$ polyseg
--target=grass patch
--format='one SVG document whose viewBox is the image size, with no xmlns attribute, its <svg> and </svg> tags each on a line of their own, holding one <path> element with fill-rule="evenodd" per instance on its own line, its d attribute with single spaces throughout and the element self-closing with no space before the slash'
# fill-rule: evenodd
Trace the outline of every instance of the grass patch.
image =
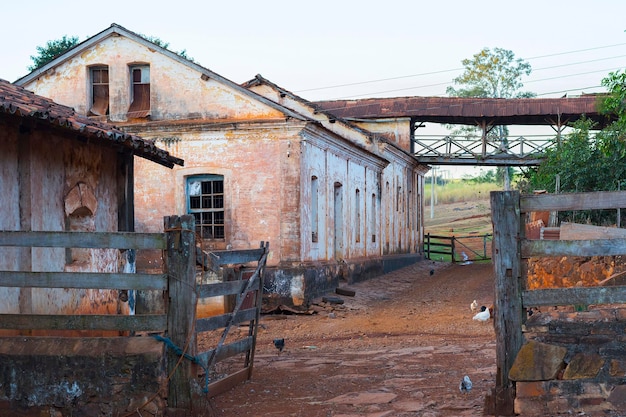
<svg viewBox="0 0 626 417">
<path fill-rule="evenodd" d="M 461 179 L 447 181 L 444 185 L 435 185 L 435 196 L 437 204 L 447 204 L 472 201 L 488 199 L 491 191 L 496 191 L 501 190 L 501 186 L 494 183 L 476 183 Z M 425 202 L 430 201 L 431 195 L 431 184 L 426 182 L 424 192 Z"/>
</svg>

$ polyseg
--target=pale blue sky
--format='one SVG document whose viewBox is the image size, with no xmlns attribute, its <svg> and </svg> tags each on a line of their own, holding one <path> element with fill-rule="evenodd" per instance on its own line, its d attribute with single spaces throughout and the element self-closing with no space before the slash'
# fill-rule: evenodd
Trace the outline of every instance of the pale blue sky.
<svg viewBox="0 0 626 417">
<path fill-rule="evenodd" d="M 484 47 L 509 49 L 532 65 L 534 70 L 524 88 L 545 96 L 560 96 L 567 89 L 572 94 L 595 91 L 609 71 L 626 66 L 626 4 L 623 0 L 577 1 L 527 1 L 523 2 L 485 1 L 343 0 L 302 2 L 290 0 L 240 1 L 164 1 L 138 2 L 111 0 L 99 4 L 81 1 L 8 1 L 2 5 L 3 35 L 0 39 L 0 78 L 13 81 L 26 74 L 37 46 L 66 35 L 79 37 L 81 41 L 116 23 L 136 32 L 157 37 L 170 43 L 170 50 L 184 50 L 200 64 L 239 84 L 259 74 L 309 100 L 355 97 L 433 95 L 445 95 L 445 88 L 459 72 L 462 59 L 470 58 Z M 324 88 L 352 83 L 360 84 L 339 88 Z"/>
<path fill-rule="evenodd" d="M 609 72 L 626 67 L 626 0 L 579 1 L 528 0 L 524 2 L 448 0 L 431 1 L 403 0 L 324 0 L 304 2 L 291 0 L 165 1 L 138 2 L 114 0 L 99 3 L 65 0 L 49 1 L 33 0 L 26 2 L 13 1 L 2 3 L 3 35 L 0 39 L 0 77 L 12 82 L 25 75 L 38 46 L 66 35 L 77 36 L 82 41 L 116 23 L 134 32 L 157 37 L 169 43 L 173 51 L 183 50 L 199 64 L 237 83 L 245 82 L 258 74 L 308 100 L 406 96 L 444 96 L 446 88 L 460 72 L 462 60 L 471 57 L 485 47 L 509 49 L 532 65 L 533 73 L 524 79 L 525 89 L 544 97 L 560 97 L 566 92 L 571 95 L 601 91 L 600 82 Z"/>
</svg>

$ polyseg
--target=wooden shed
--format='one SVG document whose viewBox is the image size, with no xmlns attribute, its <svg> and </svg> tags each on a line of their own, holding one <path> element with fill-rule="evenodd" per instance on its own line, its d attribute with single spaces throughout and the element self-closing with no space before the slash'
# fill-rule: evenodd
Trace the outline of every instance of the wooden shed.
<svg viewBox="0 0 626 417">
<path fill-rule="evenodd" d="M 183 161 L 156 147 L 154 143 L 126 133 L 110 125 L 80 116 L 71 108 L 56 103 L 3 80 L 0 80 L 0 194 L 0 231 L 42 231 L 105 232 L 134 231 L 133 176 L 133 158 L 137 156 L 169 168 L 175 165 L 183 165 Z M 134 307 L 128 295 L 114 290 L 80 290 L 0 287 L 0 314 L 120 313 L 130 313 Z M 134 255 L 116 249 L 48 248 L 0 248 L 0 271 L 117 272 L 134 267 Z"/>
</svg>

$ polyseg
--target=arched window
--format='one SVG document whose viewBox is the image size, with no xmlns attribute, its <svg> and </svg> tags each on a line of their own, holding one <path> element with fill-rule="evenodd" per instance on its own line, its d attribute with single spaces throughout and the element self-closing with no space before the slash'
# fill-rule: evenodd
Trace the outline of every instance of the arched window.
<svg viewBox="0 0 626 417">
<path fill-rule="evenodd" d="M 355 230 L 355 242 L 359 243 L 361 239 L 361 203 L 360 190 L 356 188 L 355 195 L 355 226 L 354 224 Z"/>
<path fill-rule="evenodd" d="M 319 219 L 318 215 L 319 211 L 318 202 L 319 201 L 318 194 L 318 178 L 315 176 L 311 176 L 311 206 L 310 210 L 311 220 L 311 231 L 312 229 L 311 238 L 313 243 L 318 242 L 319 224 Z"/>
</svg>

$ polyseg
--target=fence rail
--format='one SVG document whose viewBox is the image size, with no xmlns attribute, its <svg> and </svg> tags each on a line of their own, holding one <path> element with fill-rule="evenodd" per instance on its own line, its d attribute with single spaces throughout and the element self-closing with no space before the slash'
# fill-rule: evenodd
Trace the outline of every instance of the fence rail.
<svg viewBox="0 0 626 417">
<path fill-rule="evenodd" d="M 492 234 L 469 236 L 445 236 L 428 234 L 425 236 L 424 251 L 428 259 L 435 260 L 449 260 L 454 263 L 459 262 L 470 262 L 487 260 L 491 260 L 491 252 Z"/>
<path fill-rule="evenodd" d="M 54 289 L 58 288 L 112 290 L 167 290 L 167 274 L 161 274 L 37 271 L 0 271 L 0 287 L 19 288 L 45 288 Z M 111 315 L 107 314 L 32 314 L 16 313 L 0 315 L 0 329 L 9 330 L 63 330 L 72 331 L 81 330 L 133 332 L 158 332 L 167 330 L 166 314 Z M 0 247 L 47 248 L 123 249 L 127 250 L 144 249 L 158 249 L 162 250 L 166 248 L 166 234 L 162 233 L 96 232 L 36 232 L 0 231 Z"/>
</svg>

